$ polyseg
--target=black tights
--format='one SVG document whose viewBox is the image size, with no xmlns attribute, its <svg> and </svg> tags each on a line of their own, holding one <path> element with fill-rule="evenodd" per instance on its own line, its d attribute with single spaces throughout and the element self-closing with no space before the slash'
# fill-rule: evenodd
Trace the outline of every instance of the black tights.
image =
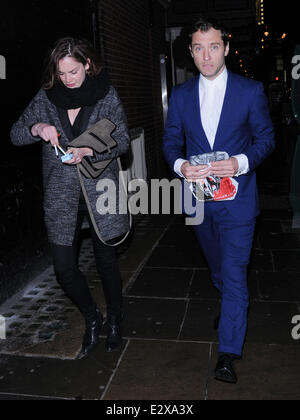
<svg viewBox="0 0 300 420">
<path fill-rule="evenodd" d="M 87 321 L 92 320 L 95 316 L 96 305 L 88 287 L 87 280 L 78 267 L 78 253 L 77 251 L 79 235 L 84 216 L 87 216 L 89 221 L 96 263 L 97 269 L 100 275 L 102 282 L 104 294 L 106 301 L 108 314 L 119 315 L 122 305 L 122 283 L 116 255 L 116 249 L 103 244 L 99 239 L 92 225 L 87 209 L 79 208 L 75 236 L 72 246 L 63 246 L 54 244 L 50 244 L 56 276 L 59 283 L 67 295 L 79 309 Z"/>
</svg>

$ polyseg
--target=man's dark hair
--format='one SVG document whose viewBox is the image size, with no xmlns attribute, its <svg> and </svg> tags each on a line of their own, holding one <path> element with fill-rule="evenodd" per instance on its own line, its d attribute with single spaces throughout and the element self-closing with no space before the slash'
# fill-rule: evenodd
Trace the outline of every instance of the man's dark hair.
<svg viewBox="0 0 300 420">
<path fill-rule="evenodd" d="M 199 31 L 203 32 L 207 32 L 208 31 L 212 28 L 216 30 L 220 30 L 222 35 L 222 38 L 224 42 L 224 46 L 226 47 L 229 42 L 230 36 L 230 34 L 228 30 L 219 22 L 215 19 L 210 17 L 200 16 L 194 24 L 192 25 L 189 36 L 190 40 L 190 44 L 192 42 L 192 38 L 193 34 Z"/>
</svg>

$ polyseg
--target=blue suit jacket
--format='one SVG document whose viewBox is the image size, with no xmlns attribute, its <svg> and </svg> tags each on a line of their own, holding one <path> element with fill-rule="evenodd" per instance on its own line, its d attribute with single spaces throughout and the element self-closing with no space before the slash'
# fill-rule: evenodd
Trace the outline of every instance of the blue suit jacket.
<svg viewBox="0 0 300 420">
<path fill-rule="evenodd" d="M 241 220 L 248 220 L 259 215 L 259 206 L 255 170 L 274 149 L 274 132 L 272 122 L 270 117 L 267 99 L 262 84 L 235 74 L 228 71 L 228 80 L 224 103 L 217 132 L 213 151 L 226 151 L 230 156 L 245 154 L 249 161 L 250 172 L 237 178 L 239 185 L 239 190 L 235 200 L 223 202 L 231 214 Z M 189 160 L 190 156 L 204 153 L 208 153 L 212 151 L 201 122 L 199 91 L 199 76 L 181 85 L 174 87 L 170 100 L 168 116 L 164 138 L 163 147 L 165 158 L 173 170 L 175 161 L 180 158 Z M 215 206 L 220 203 L 211 203 Z"/>
</svg>

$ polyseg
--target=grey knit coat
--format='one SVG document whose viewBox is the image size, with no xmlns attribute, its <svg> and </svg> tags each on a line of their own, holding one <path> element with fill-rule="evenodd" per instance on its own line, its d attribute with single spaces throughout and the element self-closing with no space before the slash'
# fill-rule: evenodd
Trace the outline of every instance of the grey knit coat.
<svg viewBox="0 0 300 420">
<path fill-rule="evenodd" d="M 109 152 L 96 156 L 98 161 L 114 159 L 97 180 L 83 177 L 85 186 L 94 217 L 103 240 L 108 241 L 120 236 L 129 231 L 128 215 L 119 213 L 119 170 L 117 158 L 127 152 L 130 143 L 125 114 L 121 103 L 115 90 L 112 86 L 105 98 L 98 101 L 89 119 L 86 129 L 104 118 L 108 119 L 116 125 L 116 129 L 112 135 L 118 145 Z M 64 164 L 56 156 L 52 145 L 43 141 L 43 174 L 44 196 L 44 216 L 50 243 L 60 245 L 71 246 L 74 238 L 81 188 L 76 166 Z M 12 127 L 11 138 L 14 145 L 21 146 L 32 144 L 41 141 L 41 137 L 33 137 L 31 133 L 31 127 L 38 122 L 47 123 L 56 127 L 57 131 L 61 134 L 60 145 L 66 150 L 71 140 L 64 131 L 55 106 L 49 100 L 44 90 L 42 88 L 30 103 L 16 123 Z M 116 214 L 99 214 L 99 198 L 102 192 L 97 190 L 98 181 L 108 179 L 114 181 L 116 187 L 117 197 Z"/>
</svg>

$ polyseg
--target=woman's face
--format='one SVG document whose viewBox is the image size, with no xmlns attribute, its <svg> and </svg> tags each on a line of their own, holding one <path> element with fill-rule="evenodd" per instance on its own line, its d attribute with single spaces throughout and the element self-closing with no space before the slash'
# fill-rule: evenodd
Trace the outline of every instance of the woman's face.
<svg viewBox="0 0 300 420">
<path fill-rule="evenodd" d="M 72 57 L 67 56 L 60 60 L 58 64 L 58 74 L 63 84 L 67 87 L 71 89 L 78 88 L 82 85 L 84 81 L 86 76 L 86 72 L 89 68 L 88 62 L 85 66 Z"/>
</svg>

